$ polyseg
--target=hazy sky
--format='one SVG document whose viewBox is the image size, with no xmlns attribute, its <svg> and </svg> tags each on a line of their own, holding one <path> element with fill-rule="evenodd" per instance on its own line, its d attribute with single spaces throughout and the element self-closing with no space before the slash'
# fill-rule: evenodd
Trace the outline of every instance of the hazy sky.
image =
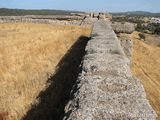
<svg viewBox="0 0 160 120">
<path fill-rule="evenodd" d="M 159 12 L 160 14 L 160 0 L 0 0 L 0 8 L 9 8 L 28 9 L 48 9 L 67 10 L 74 10 L 83 11 L 100 12 L 117 12 L 136 11 L 144 11 L 155 12 Z"/>
</svg>

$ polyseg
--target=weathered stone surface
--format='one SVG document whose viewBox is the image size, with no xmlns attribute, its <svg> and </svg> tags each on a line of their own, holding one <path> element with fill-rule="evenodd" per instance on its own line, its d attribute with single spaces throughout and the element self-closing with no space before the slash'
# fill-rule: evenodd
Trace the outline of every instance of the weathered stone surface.
<svg viewBox="0 0 160 120">
<path fill-rule="evenodd" d="M 65 109 L 66 114 L 65 115 L 64 120 L 123 120 L 138 120 L 142 119 L 149 120 L 154 120 L 157 116 L 157 115 L 150 105 L 146 97 L 145 91 L 139 80 L 136 78 L 132 77 L 130 70 L 129 63 L 129 59 L 126 57 L 118 39 L 109 24 L 106 21 L 100 20 L 95 22 L 94 27 L 92 33 L 92 39 L 88 43 L 86 47 L 86 54 L 83 61 L 82 68 L 82 73 L 80 73 L 77 82 L 73 88 L 71 94 L 71 98 Z"/>
<path fill-rule="evenodd" d="M 129 36 L 125 35 L 120 35 L 119 40 L 121 41 L 121 45 L 123 49 L 125 54 L 130 61 L 132 61 L 132 49 L 133 45 L 132 41 Z"/>
<path fill-rule="evenodd" d="M 134 24 L 130 23 L 123 23 L 125 24 L 119 23 L 115 23 L 111 24 L 111 25 L 113 29 L 116 33 L 132 33 L 135 29 L 135 28 Z"/>
<path fill-rule="evenodd" d="M 88 27 L 93 28 L 94 22 L 99 19 L 95 18 L 85 18 L 82 22 L 81 26 L 85 26 Z"/>
</svg>

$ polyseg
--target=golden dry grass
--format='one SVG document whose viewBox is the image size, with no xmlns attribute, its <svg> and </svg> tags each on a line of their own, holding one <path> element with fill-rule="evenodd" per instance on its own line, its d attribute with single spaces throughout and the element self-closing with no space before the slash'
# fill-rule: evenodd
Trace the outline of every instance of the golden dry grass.
<svg viewBox="0 0 160 120">
<path fill-rule="evenodd" d="M 138 33 L 139 32 L 133 32 L 131 36 L 131 38 L 133 41 L 133 52 L 132 69 L 132 74 L 140 79 L 141 83 L 143 84 L 146 91 L 147 97 L 150 103 L 155 110 L 159 116 L 157 119 L 158 120 L 160 120 L 160 47 L 156 47 L 156 46 L 149 45 L 139 40 Z"/>
<path fill-rule="evenodd" d="M 46 89 L 47 85 L 46 81 L 54 72 L 55 67 L 63 56 L 67 51 L 75 42 L 80 36 L 88 36 L 92 30 L 89 28 L 77 26 L 63 26 L 42 24 L 24 23 L 6 23 L 4 24 L 0 24 L 0 69 L 0 118 L 2 114 L 8 114 L 6 120 L 20 120 L 26 113 L 30 109 L 33 104 L 37 104 L 39 102 L 36 98 L 40 92 Z"/>
</svg>

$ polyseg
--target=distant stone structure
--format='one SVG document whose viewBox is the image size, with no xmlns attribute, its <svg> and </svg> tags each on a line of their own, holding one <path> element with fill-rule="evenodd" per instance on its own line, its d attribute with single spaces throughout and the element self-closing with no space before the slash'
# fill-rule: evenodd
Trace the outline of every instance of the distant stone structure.
<svg viewBox="0 0 160 120">
<path fill-rule="evenodd" d="M 58 15 L 45 15 L 47 16 L 43 15 L 29 15 L 27 16 L 0 16 L 0 23 L 11 23 L 22 22 L 37 23 L 49 24 L 64 25 L 81 25 L 82 21 L 85 18 L 78 16 L 74 16 Z"/>
<path fill-rule="evenodd" d="M 108 13 L 98 12 L 87 12 L 85 13 L 86 17 L 90 18 L 94 18 L 106 20 L 111 20 L 112 19 L 112 15 Z"/>
<path fill-rule="evenodd" d="M 87 26 L 92 28 L 95 21 L 99 20 L 103 20 L 110 21 L 112 19 L 112 15 L 108 13 L 100 12 L 86 12 L 84 13 L 72 13 L 73 16 L 80 16 L 84 18 L 81 25 L 83 26 Z"/>
<path fill-rule="evenodd" d="M 111 26 L 116 33 L 132 33 L 135 29 L 135 25 L 131 23 L 115 23 L 111 24 Z"/>
<path fill-rule="evenodd" d="M 85 13 L 72 13 L 72 16 L 60 15 L 34 15 L 18 16 L 0 16 L 0 23 L 12 23 L 21 22 L 38 23 L 48 24 L 65 25 L 80 25 L 84 26 L 93 27 L 93 24 L 96 20 L 101 19 L 106 20 L 110 20 L 112 17 L 113 16 L 107 13 L 97 13 L 87 12 Z"/>
<path fill-rule="evenodd" d="M 94 22 L 98 20 L 103 20 L 110 21 L 112 19 L 112 15 L 108 13 L 96 12 L 85 12 L 85 14 L 83 14 L 84 18 L 84 19 L 82 23 L 82 27 L 83 26 L 93 27 Z M 82 15 L 81 13 L 80 15 Z"/>
</svg>

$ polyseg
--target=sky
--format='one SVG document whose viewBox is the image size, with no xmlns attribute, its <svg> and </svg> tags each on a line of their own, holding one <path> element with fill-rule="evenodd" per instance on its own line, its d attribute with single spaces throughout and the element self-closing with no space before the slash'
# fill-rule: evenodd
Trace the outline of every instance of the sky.
<svg viewBox="0 0 160 120">
<path fill-rule="evenodd" d="M 0 0 L 0 8 L 7 8 L 26 9 L 44 9 L 69 10 L 81 11 L 86 12 L 84 11 L 95 12 L 118 12 L 137 11 L 146 11 L 156 13 L 160 13 L 160 0 Z"/>
</svg>

